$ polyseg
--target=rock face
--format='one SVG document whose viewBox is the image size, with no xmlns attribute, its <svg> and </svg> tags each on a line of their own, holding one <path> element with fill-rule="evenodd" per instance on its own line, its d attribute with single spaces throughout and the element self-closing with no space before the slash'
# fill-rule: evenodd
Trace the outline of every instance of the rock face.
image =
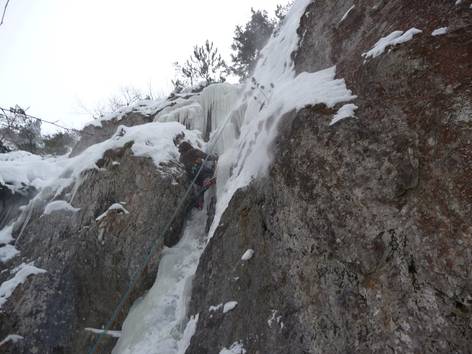
<svg viewBox="0 0 472 354">
<path fill-rule="evenodd" d="M 5 266 L 9 269 L 23 262 L 35 261 L 35 266 L 44 269 L 46 273 L 34 275 L 14 292 L 10 299 L 3 305 L 0 317 L 0 337 L 4 338 L 11 333 L 29 333 L 24 339 L 16 343 L 10 342 L 2 346 L 2 352 L 15 353 L 85 353 L 91 348 L 95 334 L 85 331 L 85 327 L 100 328 L 107 322 L 134 274 L 140 269 L 153 241 L 158 240 L 157 250 L 112 328 L 118 330 L 133 301 L 153 284 L 163 245 L 172 246 L 179 237 L 184 215 L 179 215 L 169 234 L 164 237 L 161 233 L 185 191 L 187 182 L 183 167 L 176 162 L 157 168 L 151 159 L 133 156 L 129 144 L 122 148 L 107 151 L 97 164 L 101 169 L 87 171 L 82 177 L 82 182 L 75 187 L 70 187 L 53 199 L 70 201 L 71 205 L 80 211 L 60 210 L 44 213 L 45 206 L 51 199 L 46 190 L 30 204 L 30 210 L 22 224 L 15 227 L 16 245 L 22 254 Z M 102 340 L 99 352 L 110 352 L 116 340 L 108 338 Z M 0 275 L 0 283 L 8 278 L 8 271 Z M 108 209 L 113 205 L 121 207 Z M 19 234 L 24 224 L 24 231 Z"/>
<path fill-rule="evenodd" d="M 470 0 L 456 6 L 454 1 L 429 2 L 395 1 L 320 1 L 309 6 L 300 24 L 300 48 L 294 56 L 297 71 L 316 71 L 336 64 L 338 75 L 358 97 L 356 117 L 329 126 L 334 111 L 321 106 L 309 107 L 286 116 L 274 151 L 275 159 L 269 176 L 236 193 L 201 259 L 194 282 L 190 313 L 199 313 L 198 325 L 187 354 L 216 353 L 240 341 L 248 353 L 470 353 L 472 333 L 472 181 L 472 36 Z M 378 40 L 396 30 L 405 31 L 413 27 L 421 29 L 423 33 L 375 58 L 364 60 L 361 54 L 371 49 Z M 230 312 L 210 311 L 208 307 L 237 300 L 238 306 Z M 435 37 L 429 35 L 435 28 L 449 26 L 447 35 Z M 242 262 L 241 257 L 248 248 L 256 251 L 252 259 Z M 356 5 L 342 22 L 343 16 L 352 5 Z"/>
</svg>

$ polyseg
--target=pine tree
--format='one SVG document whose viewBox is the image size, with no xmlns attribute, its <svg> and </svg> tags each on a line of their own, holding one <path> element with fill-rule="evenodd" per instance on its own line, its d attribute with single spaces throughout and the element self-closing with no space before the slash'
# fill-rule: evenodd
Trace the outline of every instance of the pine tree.
<svg viewBox="0 0 472 354">
<path fill-rule="evenodd" d="M 270 19 L 266 11 L 257 10 L 257 11 L 251 8 L 251 18 L 247 24 L 243 26 L 237 26 L 235 30 L 234 41 L 231 47 L 236 53 L 231 55 L 233 63 L 231 70 L 235 75 L 239 76 L 241 80 L 245 79 L 251 75 L 257 61 L 259 53 L 270 37 L 274 29 L 275 25 L 274 21 Z"/>
<path fill-rule="evenodd" d="M 202 81 L 207 85 L 216 82 L 225 82 L 228 68 L 220 53 L 213 43 L 207 40 L 202 46 L 194 46 L 192 54 L 182 67 L 178 62 L 174 63 L 177 73 L 177 77 L 173 82 L 176 89 L 180 90 L 186 86 L 193 86 Z"/>
</svg>

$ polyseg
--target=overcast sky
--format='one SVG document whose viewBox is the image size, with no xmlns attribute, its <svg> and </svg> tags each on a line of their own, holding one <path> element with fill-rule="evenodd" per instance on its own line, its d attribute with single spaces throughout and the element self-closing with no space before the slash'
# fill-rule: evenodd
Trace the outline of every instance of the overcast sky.
<svg viewBox="0 0 472 354">
<path fill-rule="evenodd" d="M 167 94 L 171 87 L 170 81 L 174 74 L 173 62 L 185 60 L 191 53 L 194 44 L 201 44 L 207 39 L 211 39 L 228 60 L 235 25 L 246 23 L 250 15 L 250 8 L 265 9 L 272 15 L 277 3 L 287 2 L 283 0 L 160 0 L 10 0 L 4 24 L 0 28 L 0 106 L 8 107 L 18 104 L 23 107 L 31 107 L 27 112 L 51 120 L 57 120 L 69 127 L 79 127 L 92 118 L 82 112 L 80 106 L 93 107 L 102 102 L 125 86 L 133 86 L 146 90 L 150 84 L 157 94 Z M 1 12 L 6 0 L 0 0 Z"/>
</svg>

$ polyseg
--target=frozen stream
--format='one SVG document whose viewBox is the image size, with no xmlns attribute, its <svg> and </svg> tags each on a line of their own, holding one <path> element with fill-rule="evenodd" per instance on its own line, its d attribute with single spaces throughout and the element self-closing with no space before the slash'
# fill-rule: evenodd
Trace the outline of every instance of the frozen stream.
<svg viewBox="0 0 472 354">
<path fill-rule="evenodd" d="M 205 226 L 206 222 L 206 212 L 194 210 L 186 223 L 182 239 L 177 245 L 164 251 L 160 263 L 156 280 L 150 291 L 141 299 L 135 302 L 123 325 L 122 334 L 113 351 L 114 354 L 171 354 L 184 353 L 196 326 L 196 318 L 189 319 L 186 311 L 191 292 L 192 279 L 196 271 L 200 256 L 206 244 Z"/>
</svg>

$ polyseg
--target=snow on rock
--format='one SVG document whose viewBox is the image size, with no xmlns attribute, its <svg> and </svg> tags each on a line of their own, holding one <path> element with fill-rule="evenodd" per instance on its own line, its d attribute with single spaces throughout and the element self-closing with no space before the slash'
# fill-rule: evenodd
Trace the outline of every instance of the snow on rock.
<svg viewBox="0 0 472 354">
<path fill-rule="evenodd" d="M 223 307 L 223 313 L 226 313 L 231 311 L 237 307 L 238 303 L 237 301 L 228 301 L 230 302 L 226 302 Z"/>
<path fill-rule="evenodd" d="M 106 217 L 110 212 L 115 211 L 118 213 L 122 212 L 124 214 L 129 214 L 129 211 L 124 208 L 122 204 L 118 203 L 115 203 L 111 205 L 106 211 L 96 218 L 96 221 L 99 221 Z"/>
<path fill-rule="evenodd" d="M 178 160 L 180 155 L 178 150 L 173 141 L 174 137 L 184 131 L 187 140 L 198 146 L 202 144 L 199 132 L 186 130 L 184 126 L 179 123 L 175 122 L 162 123 L 158 122 L 154 122 L 131 127 L 119 126 L 115 134 L 109 139 L 100 143 L 90 146 L 78 155 L 71 158 L 63 158 L 51 164 L 53 166 L 49 172 L 47 181 L 40 186 L 56 191 L 56 195 L 60 194 L 64 188 L 80 180 L 82 172 L 92 169 L 98 169 L 96 162 L 101 159 L 103 155 L 107 150 L 119 148 L 132 142 L 131 150 L 135 156 L 150 157 L 158 168 L 161 163 L 173 160 Z M 34 166 L 30 166 L 29 169 L 34 169 Z M 0 167 L 3 165 L 0 160 Z"/>
<path fill-rule="evenodd" d="M 164 123 L 154 122 L 131 127 L 119 126 L 116 132 L 110 139 L 91 146 L 78 155 L 71 158 L 65 156 L 44 158 L 24 151 L 16 151 L 0 155 L 0 184 L 4 185 L 14 192 L 20 192 L 29 185 L 41 190 L 48 187 L 58 195 L 65 188 L 78 180 L 82 172 L 91 169 L 98 169 L 96 163 L 107 150 L 123 147 L 127 143 L 133 142 L 131 149 L 135 156 L 151 157 L 157 168 L 162 163 L 174 159 L 178 160 L 180 155 L 177 148 L 174 144 L 173 138 L 184 131 L 187 140 L 198 147 L 203 145 L 199 132 L 187 130 L 183 125 L 176 122 L 170 122 Z"/>
<path fill-rule="evenodd" d="M 176 122 L 168 122 L 164 123 L 154 122 L 131 127 L 119 126 L 115 134 L 109 139 L 105 141 L 91 146 L 77 156 L 68 160 L 65 170 L 69 172 L 73 177 L 77 178 L 82 171 L 89 169 L 97 169 L 95 162 L 100 159 L 107 150 L 123 147 L 127 143 L 133 142 L 131 149 L 135 156 L 151 157 L 156 166 L 163 162 L 178 158 L 180 156 L 177 147 L 174 145 L 173 138 L 180 133 L 185 132 L 185 136 L 192 143 L 197 145 L 200 140 L 198 131 L 187 131 L 184 126 Z"/>
<path fill-rule="evenodd" d="M 448 27 L 440 27 L 442 28 L 438 28 L 434 30 L 431 34 L 433 36 L 438 36 L 442 35 L 447 34 L 448 30 Z"/>
<path fill-rule="evenodd" d="M 1 230 L 0 231 L 0 245 L 3 244 L 7 244 L 13 241 L 12 233 L 13 229 L 13 224 L 12 224 L 5 227 Z"/>
<path fill-rule="evenodd" d="M 246 352 L 241 342 L 236 342 L 232 344 L 229 349 L 225 348 L 224 348 L 218 353 L 221 354 L 245 354 Z"/>
<path fill-rule="evenodd" d="M 121 331 L 118 331 L 108 330 L 105 334 L 103 329 L 87 328 L 89 327 L 85 328 L 85 331 L 88 331 L 96 334 L 100 334 L 104 333 L 104 335 L 110 336 L 116 338 L 120 338 L 121 336 Z"/>
<path fill-rule="evenodd" d="M 358 107 L 354 104 L 344 104 L 338 111 L 331 120 L 330 125 L 333 125 L 341 120 L 342 120 L 349 117 L 354 117 L 354 112 Z"/>
<path fill-rule="evenodd" d="M 14 192 L 21 192 L 26 186 L 32 186 L 38 189 L 48 184 L 49 181 L 59 175 L 61 168 L 59 165 L 61 161 L 65 160 L 65 156 L 57 157 L 43 157 L 23 151 L 14 151 L 12 152 L 0 154 L 0 184 L 5 186 Z"/>
<path fill-rule="evenodd" d="M 144 115 L 153 115 L 158 111 L 164 108 L 168 103 L 168 101 L 164 99 L 159 99 L 155 100 L 142 100 L 130 106 L 126 106 L 122 107 L 116 111 L 105 114 L 103 117 L 93 120 L 86 125 L 90 125 L 98 127 L 103 127 L 102 123 L 106 121 L 114 120 L 119 121 L 129 114 L 133 112 L 140 113 Z"/>
<path fill-rule="evenodd" d="M 355 5 L 352 5 L 343 16 L 339 22 L 340 23 L 344 21 L 348 16 L 351 11 L 355 8 Z"/>
<path fill-rule="evenodd" d="M 218 311 L 223 307 L 223 304 L 219 304 L 215 306 L 210 306 L 209 308 L 209 312 L 213 312 Z"/>
<path fill-rule="evenodd" d="M 13 229 L 13 223 L 3 228 L 0 232 L 0 262 L 4 263 L 10 260 L 16 256 L 20 252 L 12 245 L 8 244 L 13 241 L 12 233 Z"/>
<path fill-rule="evenodd" d="M 47 204 L 44 210 L 43 215 L 48 215 L 54 212 L 59 211 L 77 212 L 81 209 L 79 208 L 74 208 L 71 204 L 64 200 L 57 200 L 51 202 Z"/>
<path fill-rule="evenodd" d="M 247 249 L 243 255 L 242 255 L 241 259 L 242 261 L 246 261 L 250 260 L 253 256 L 254 254 L 254 250 L 252 249 L 248 249 L 248 251 Z"/>
<path fill-rule="evenodd" d="M 12 245 L 6 245 L 1 247 L 0 248 L 0 262 L 4 263 L 12 259 L 17 255 L 19 254 L 19 251 Z"/>
<path fill-rule="evenodd" d="M 11 334 L 6 337 L 0 342 L 0 347 L 8 342 L 12 342 L 15 343 L 19 341 L 24 339 L 24 337 L 16 334 Z"/>
<path fill-rule="evenodd" d="M 387 47 L 392 46 L 410 41 L 416 34 L 422 33 L 422 31 L 415 28 L 411 28 L 405 32 L 401 31 L 395 31 L 385 37 L 382 37 L 374 46 L 374 47 L 367 52 L 362 54 L 365 59 L 370 58 L 374 58 L 384 53 Z"/>
<path fill-rule="evenodd" d="M 278 325 L 279 323 L 280 328 L 283 328 L 284 326 L 283 322 L 281 321 L 282 317 L 281 315 L 277 316 L 278 311 L 277 310 L 273 310 L 270 312 L 272 312 L 271 316 L 267 321 L 268 326 L 271 327 L 275 321 Z"/>
<path fill-rule="evenodd" d="M 32 275 L 44 273 L 47 271 L 33 266 L 34 262 L 27 263 L 29 264 L 23 263 L 11 271 L 14 277 L 4 282 L 0 286 L 0 309 L 14 291 L 18 285 L 24 283 L 29 276 Z"/>
<path fill-rule="evenodd" d="M 301 109 L 308 105 L 323 103 L 331 108 L 339 103 L 351 101 L 356 98 L 346 87 L 344 80 L 335 78 L 337 68 L 333 67 L 312 73 L 303 72 L 297 75 L 294 69 L 294 65 L 291 54 L 297 49 L 299 41 L 297 30 L 306 8 L 311 2 L 310 0 L 297 0 L 291 7 L 280 29 L 269 41 L 260 53 L 261 57 L 255 68 L 253 77 L 243 91 L 242 98 L 238 106 L 245 107 L 238 122 L 238 133 L 234 143 L 224 149 L 224 153 L 220 156 L 217 175 L 218 184 L 217 189 L 218 197 L 214 221 L 210 230 L 210 237 L 214 234 L 223 213 L 232 197 L 237 190 L 247 185 L 254 179 L 266 174 L 273 158 L 272 151 L 272 144 L 278 133 L 279 122 L 287 112 Z"/>
</svg>

